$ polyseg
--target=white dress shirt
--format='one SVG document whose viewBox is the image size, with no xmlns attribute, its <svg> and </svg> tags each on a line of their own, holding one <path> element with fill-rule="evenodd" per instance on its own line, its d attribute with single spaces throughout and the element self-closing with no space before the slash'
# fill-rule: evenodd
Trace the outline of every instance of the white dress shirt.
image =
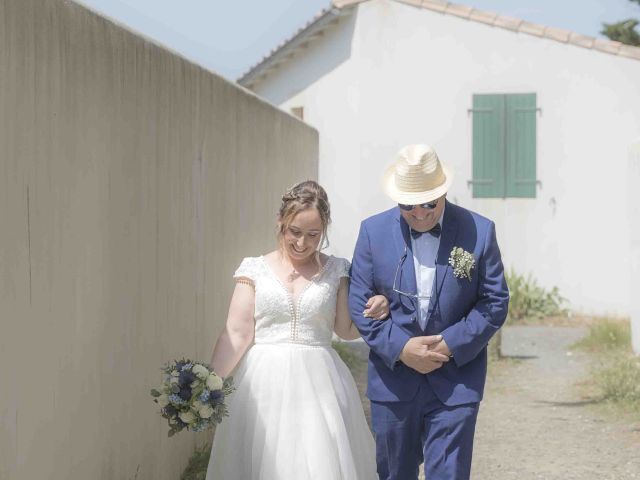
<svg viewBox="0 0 640 480">
<path fill-rule="evenodd" d="M 435 263 L 440 243 L 440 237 L 436 237 L 430 234 L 426 233 L 415 239 L 411 237 L 414 265 L 416 277 L 417 293 L 419 297 L 419 303 L 420 311 L 418 317 L 418 321 L 422 329 L 426 328 L 427 315 L 436 272 L 436 267 Z M 443 209 L 438 223 L 442 226 L 444 213 Z"/>
</svg>

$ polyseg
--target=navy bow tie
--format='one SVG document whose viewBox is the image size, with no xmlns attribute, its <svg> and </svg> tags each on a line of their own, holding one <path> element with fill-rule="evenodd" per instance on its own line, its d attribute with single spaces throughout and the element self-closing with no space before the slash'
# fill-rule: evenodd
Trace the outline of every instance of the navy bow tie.
<svg viewBox="0 0 640 480">
<path fill-rule="evenodd" d="M 440 237 L 441 233 L 441 226 L 438 222 L 431 230 L 424 232 L 419 232 L 412 229 L 411 234 L 414 239 L 418 239 L 419 238 L 424 234 L 430 234 L 436 238 Z"/>
</svg>

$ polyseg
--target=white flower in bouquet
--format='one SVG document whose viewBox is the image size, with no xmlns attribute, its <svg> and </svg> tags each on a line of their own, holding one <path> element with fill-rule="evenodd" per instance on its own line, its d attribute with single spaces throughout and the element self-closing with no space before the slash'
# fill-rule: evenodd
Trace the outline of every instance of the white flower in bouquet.
<svg viewBox="0 0 640 480">
<path fill-rule="evenodd" d="M 214 373 L 211 373 L 207 379 L 206 384 L 207 388 L 212 391 L 218 390 L 222 389 L 223 385 L 223 381 L 219 376 Z"/>
<path fill-rule="evenodd" d="M 179 413 L 179 417 L 184 423 L 189 424 L 195 423 L 197 419 L 196 415 L 194 415 L 191 411 L 187 411 L 185 412 L 181 412 Z"/>
<path fill-rule="evenodd" d="M 198 364 L 195 364 L 192 369 L 192 373 L 196 375 L 200 380 L 206 380 L 210 373 L 208 369 L 202 365 Z"/>
<path fill-rule="evenodd" d="M 169 403 L 169 399 L 167 395 L 165 394 L 161 394 L 161 395 L 157 397 L 157 402 L 161 408 L 162 408 L 166 407 Z"/>
<path fill-rule="evenodd" d="M 198 414 L 201 418 L 206 419 L 210 418 L 214 411 L 214 409 L 209 405 L 204 405 L 198 410 Z"/>
</svg>

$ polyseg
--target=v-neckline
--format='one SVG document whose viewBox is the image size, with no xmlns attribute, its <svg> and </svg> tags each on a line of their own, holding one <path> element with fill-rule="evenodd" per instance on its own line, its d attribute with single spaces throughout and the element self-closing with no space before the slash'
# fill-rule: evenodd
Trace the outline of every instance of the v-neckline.
<svg viewBox="0 0 640 480">
<path fill-rule="evenodd" d="M 283 282 L 272 267 L 268 263 L 264 255 L 260 257 L 265 267 L 270 274 L 280 286 L 286 295 L 292 306 L 298 305 L 302 297 L 311 285 L 315 283 L 322 276 L 333 257 L 333 255 L 329 255 L 325 263 L 316 275 L 304 285 L 297 296 L 295 296 L 288 290 Z"/>
</svg>

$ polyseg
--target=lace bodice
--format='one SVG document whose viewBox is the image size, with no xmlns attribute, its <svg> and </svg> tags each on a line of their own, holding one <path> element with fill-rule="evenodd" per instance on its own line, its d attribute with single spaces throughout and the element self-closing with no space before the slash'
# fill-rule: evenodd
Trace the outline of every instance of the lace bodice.
<svg viewBox="0 0 640 480">
<path fill-rule="evenodd" d="M 349 261 L 330 255 L 320 273 L 310 281 L 300 293 L 294 303 L 294 299 L 267 263 L 265 257 L 246 257 L 235 273 L 234 278 L 245 278 L 251 280 L 255 288 L 255 343 L 297 343 L 311 345 L 330 345 L 335 322 L 337 295 L 340 279 L 349 275 Z"/>
</svg>

